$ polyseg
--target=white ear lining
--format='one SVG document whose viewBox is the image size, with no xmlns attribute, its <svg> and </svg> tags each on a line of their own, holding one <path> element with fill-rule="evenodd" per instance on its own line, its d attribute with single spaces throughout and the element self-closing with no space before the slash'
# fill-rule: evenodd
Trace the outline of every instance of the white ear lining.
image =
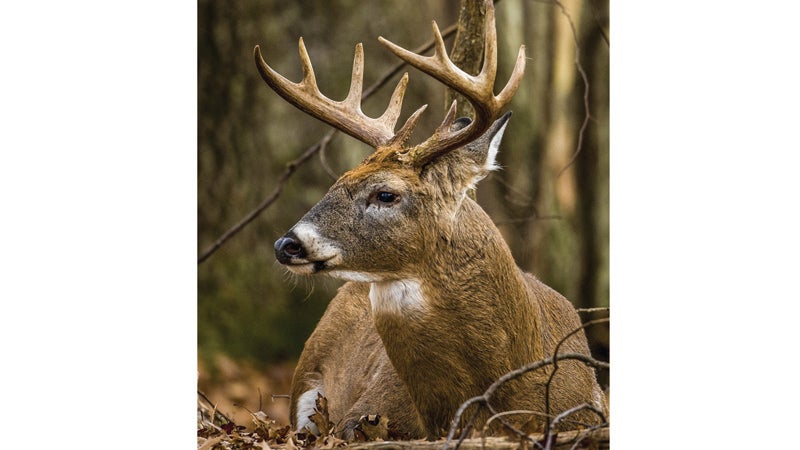
<svg viewBox="0 0 800 450">
<path fill-rule="evenodd" d="M 491 140 L 488 147 L 487 156 L 486 161 L 484 165 L 485 170 L 490 171 L 497 170 L 500 166 L 496 164 L 496 159 L 505 129 L 509 121 L 506 121 L 494 135 Z"/>
</svg>

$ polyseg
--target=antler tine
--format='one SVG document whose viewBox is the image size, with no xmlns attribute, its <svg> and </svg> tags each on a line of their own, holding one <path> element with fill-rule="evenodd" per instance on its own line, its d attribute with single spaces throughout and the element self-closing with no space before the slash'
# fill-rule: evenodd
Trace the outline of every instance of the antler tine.
<svg viewBox="0 0 800 450">
<path fill-rule="evenodd" d="M 380 118 L 367 117 L 361 110 L 361 101 L 363 81 L 363 69 L 364 61 L 362 44 L 356 46 L 349 93 L 343 101 L 337 102 L 325 96 L 319 91 L 312 66 L 302 38 L 299 39 L 299 50 L 303 73 L 303 80 L 298 83 L 291 82 L 271 68 L 262 57 L 260 46 L 254 47 L 254 59 L 260 74 L 266 83 L 285 100 L 308 114 L 376 148 L 385 146 L 400 139 L 405 140 L 413 127 L 413 123 L 409 128 L 410 118 L 396 136 L 394 129 L 402 107 L 402 103 L 408 80 L 407 74 L 399 81 L 386 110 Z"/>
<path fill-rule="evenodd" d="M 473 77 L 455 66 L 447 54 L 441 34 L 435 20 L 432 25 L 436 45 L 433 56 L 423 56 L 409 51 L 381 37 L 379 41 L 397 56 L 408 63 L 465 96 L 473 106 L 475 111 L 475 118 L 468 126 L 456 131 L 450 131 L 454 113 L 453 108 L 431 137 L 424 142 L 408 150 L 399 157 L 404 160 L 420 166 L 437 157 L 477 138 L 487 130 L 513 96 L 520 84 L 525 64 L 525 45 L 521 46 L 514 69 L 508 82 L 499 95 L 494 96 L 494 85 L 497 67 L 497 40 L 493 2 L 489 0 L 485 0 L 486 9 L 485 24 L 485 53 L 483 66 L 480 73 Z"/>
<path fill-rule="evenodd" d="M 363 81 L 363 67 L 364 63 L 363 48 L 362 44 L 358 43 L 356 46 L 352 72 L 350 89 L 347 96 L 342 103 L 347 107 L 361 112 L 361 101 Z"/>
<path fill-rule="evenodd" d="M 317 85 L 314 71 L 302 37 L 300 37 L 298 45 L 299 47 L 299 52 L 303 73 L 303 79 L 301 84 L 308 87 L 312 93 L 319 94 L 320 92 Z M 279 76 L 280 75 L 270 69 L 274 73 Z"/>
</svg>

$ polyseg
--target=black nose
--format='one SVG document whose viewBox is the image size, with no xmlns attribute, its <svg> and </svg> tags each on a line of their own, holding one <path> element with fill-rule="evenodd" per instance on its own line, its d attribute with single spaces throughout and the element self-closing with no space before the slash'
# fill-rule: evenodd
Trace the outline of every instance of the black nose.
<svg viewBox="0 0 800 450">
<path fill-rule="evenodd" d="M 301 244 L 293 233 L 289 232 L 284 236 L 280 238 L 276 241 L 274 246 L 275 250 L 275 255 L 278 261 L 283 264 L 287 264 L 293 258 L 301 258 L 305 257 L 305 251 Z"/>
</svg>

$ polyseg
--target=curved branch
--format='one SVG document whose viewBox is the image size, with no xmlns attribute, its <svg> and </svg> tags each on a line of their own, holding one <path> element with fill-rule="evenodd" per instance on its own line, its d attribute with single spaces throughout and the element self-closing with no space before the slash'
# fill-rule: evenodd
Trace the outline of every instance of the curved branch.
<svg viewBox="0 0 800 450">
<path fill-rule="evenodd" d="M 551 372 L 545 387 L 545 412 L 546 416 L 545 429 L 545 434 L 549 433 L 551 428 L 550 419 L 550 396 L 549 398 L 551 384 L 558 369 L 558 360 L 554 360 L 553 365 L 553 371 Z M 606 323 L 610 321 L 610 318 L 602 318 L 586 322 L 563 337 L 557 344 L 553 352 L 553 354 L 557 355 L 561 345 L 565 343 L 567 339 L 589 326 L 601 323 Z"/>
<path fill-rule="evenodd" d="M 447 450 L 453 440 L 459 422 L 466 408 L 474 404 L 479 404 L 488 407 L 489 400 L 502 385 L 527 373 L 551 365 L 556 361 L 567 360 L 575 360 L 580 361 L 589 366 L 599 369 L 606 369 L 611 368 L 609 364 L 586 355 L 577 353 L 566 353 L 549 358 L 533 362 L 507 373 L 498 379 L 487 388 L 483 395 L 473 397 L 464 402 L 458 409 L 451 423 L 451 427 L 446 440 L 441 450 Z"/>
<path fill-rule="evenodd" d="M 288 164 L 278 180 L 278 184 L 264 201 L 226 232 L 201 254 L 198 260 L 198 264 L 202 263 L 224 244 L 229 239 L 235 235 L 251 222 L 275 201 L 282 192 L 290 177 L 297 169 L 301 165 L 315 154 L 324 148 L 336 134 L 336 130 L 331 130 L 318 142 L 305 150 L 298 158 Z"/>
</svg>

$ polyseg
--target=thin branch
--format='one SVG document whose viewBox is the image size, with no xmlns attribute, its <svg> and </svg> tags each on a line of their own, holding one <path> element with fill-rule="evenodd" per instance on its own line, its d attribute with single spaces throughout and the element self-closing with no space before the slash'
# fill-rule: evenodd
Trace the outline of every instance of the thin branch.
<svg viewBox="0 0 800 450">
<path fill-rule="evenodd" d="M 558 415 L 553 419 L 553 429 L 562 420 L 570 415 L 585 409 L 588 409 L 597 414 L 601 418 L 602 422 L 607 425 L 608 420 L 603 412 L 598 408 L 594 406 L 587 403 L 582 404 L 564 411 Z"/>
<path fill-rule="evenodd" d="M 486 447 L 485 446 L 486 432 L 488 428 L 492 421 L 496 419 L 500 419 L 506 415 L 523 414 L 537 415 L 541 415 L 542 413 L 536 411 L 528 410 L 513 410 L 511 411 L 506 411 L 497 413 L 491 416 L 486 422 L 482 430 L 482 446 Z M 537 442 L 529 437 L 526 433 L 522 433 L 524 438 L 531 441 L 535 446 L 541 448 L 541 445 Z"/>
<path fill-rule="evenodd" d="M 551 425 L 549 416 L 550 412 L 550 390 L 551 384 L 559 367 L 558 366 L 558 361 L 557 359 L 553 361 L 553 369 L 545 386 L 545 412 L 546 416 L 545 429 L 545 435 L 550 432 Z M 559 350 L 562 344 L 563 344 L 572 336 L 583 330 L 587 327 L 596 324 L 609 322 L 611 318 L 602 318 L 586 322 L 581 325 L 567 334 L 558 342 L 553 351 L 553 355 L 558 355 Z"/>
<path fill-rule="evenodd" d="M 198 259 L 198 264 L 202 263 L 222 246 L 228 240 L 237 234 L 265 210 L 274 203 L 282 192 L 289 179 L 299 166 L 305 162 L 313 155 L 323 150 L 338 131 L 331 129 L 321 140 L 309 147 L 296 159 L 288 164 L 286 168 L 278 180 L 278 184 L 266 199 L 236 224 L 227 231 L 202 253 Z M 366 99 L 389 81 L 394 76 L 402 70 L 406 63 L 401 61 L 391 69 L 362 93 L 362 100 Z M 413 51 L 419 54 L 429 51 L 435 46 L 435 40 L 432 39 L 424 45 Z M 447 38 L 454 34 L 457 28 L 457 23 L 445 29 L 442 33 L 442 38 Z"/>
<path fill-rule="evenodd" d="M 585 409 L 588 409 L 596 413 L 601 419 L 601 426 L 608 426 L 608 421 L 604 413 L 597 408 L 587 403 L 582 404 L 564 411 L 553 419 L 553 429 L 562 420 L 570 415 Z M 544 450 L 551 450 L 553 443 L 557 440 L 554 434 L 551 439 L 550 431 L 545 436 L 545 441 L 547 444 Z M 583 440 L 581 438 L 577 441 Z"/>
<path fill-rule="evenodd" d="M 578 435 L 575 442 L 571 447 L 570 450 L 575 450 L 579 444 L 595 430 L 608 426 L 608 422 L 596 425 L 595 425 L 588 428 Z"/>
<path fill-rule="evenodd" d="M 580 60 L 581 49 L 576 28 L 572 18 L 560 0 L 553 0 L 553 3 L 559 7 L 562 13 L 568 21 L 572 32 L 575 44 L 575 57 L 574 61 L 577 69 L 581 76 L 584 84 L 584 92 L 583 99 L 585 114 L 584 119 L 579 131 L 576 149 L 570 160 L 559 172 L 556 178 L 560 178 L 563 173 L 573 165 L 582 149 L 585 132 L 591 117 L 590 111 L 589 96 L 590 86 L 587 75 Z"/>
<path fill-rule="evenodd" d="M 488 401 L 502 385 L 527 373 L 553 364 L 554 361 L 567 360 L 578 360 L 589 366 L 599 369 L 607 369 L 611 366 L 605 362 L 597 360 L 587 355 L 576 353 L 565 353 L 541 360 L 533 362 L 507 373 L 498 379 L 481 395 L 473 397 L 464 402 L 458 409 L 451 423 L 451 427 L 446 440 L 441 450 L 447 450 L 452 441 L 462 415 L 469 406 L 476 404 L 484 406 L 488 406 Z"/>
<path fill-rule="evenodd" d="M 478 406 L 473 413 L 469 421 L 463 426 L 462 432 L 456 445 L 458 446 L 467 438 L 468 434 L 472 427 L 480 411 Z"/>
<path fill-rule="evenodd" d="M 610 311 L 610 307 L 596 307 L 592 308 L 578 308 L 575 310 L 579 313 L 590 313 L 597 312 Z"/>
<path fill-rule="evenodd" d="M 335 173 L 328 163 L 326 156 L 327 152 L 325 151 L 328 149 L 321 149 L 319 152 L 320 161 L 321 165 L 326 172 L 334 181 L 338 179 L 339 175 Z"/>
<path fill-rule="evenodd" d="M 490 413 L 494 416 L 496 416 L 503 426 L 515 434 L 522 439 L 527 440 L 536 445 L 536 443 L 528 434 L 521 430 L 516 427 L 509 422 L 499 413 L 487 402 L 486 406 Z M 455 447 L 458 448 L 460 443 Z"/>
<path fill-rule="evenodd" d="M 507 225 L 517 223 L 525 223 L 537 220 L 561 220 L 564 218 L 559 215 L 553 215 L 543 216 L 537 217 L 535 211 L 533 212 L 535 213 L 528 217 L 512 219 L 503 220 L 499 220 L 494 223 L 498 226 L 503 225 Z"/>
<path fill-rule="evenodd" d="M 206 402 L 213 407 L 213 411 L 211 419 L 213 423 L 214 416 L 218 416 L 224 419 L 228 423 L 232 423 L 232 420 L 222 413 L 216 410 L 216 404 L 209 399 L 201 390 L 197 390 L 198 395 Z"/>
<path fill-rule="evenodd" d="M 336 133 L 336 130 L 331 130 L 317 143 L 308 148 L 296 159 L 288 164 L 278 180 L 278 183 L 271 193 L 263 202 L 227 231 L 210 246 L 198 259 L 198 264 L 202 263 L 228 240 L 235 235 L 251 222 L 275 201 L 282 192 L 291 176 L 297 169 L 301 165 L 307 160 L 327 145 Z"/>
</svg>

